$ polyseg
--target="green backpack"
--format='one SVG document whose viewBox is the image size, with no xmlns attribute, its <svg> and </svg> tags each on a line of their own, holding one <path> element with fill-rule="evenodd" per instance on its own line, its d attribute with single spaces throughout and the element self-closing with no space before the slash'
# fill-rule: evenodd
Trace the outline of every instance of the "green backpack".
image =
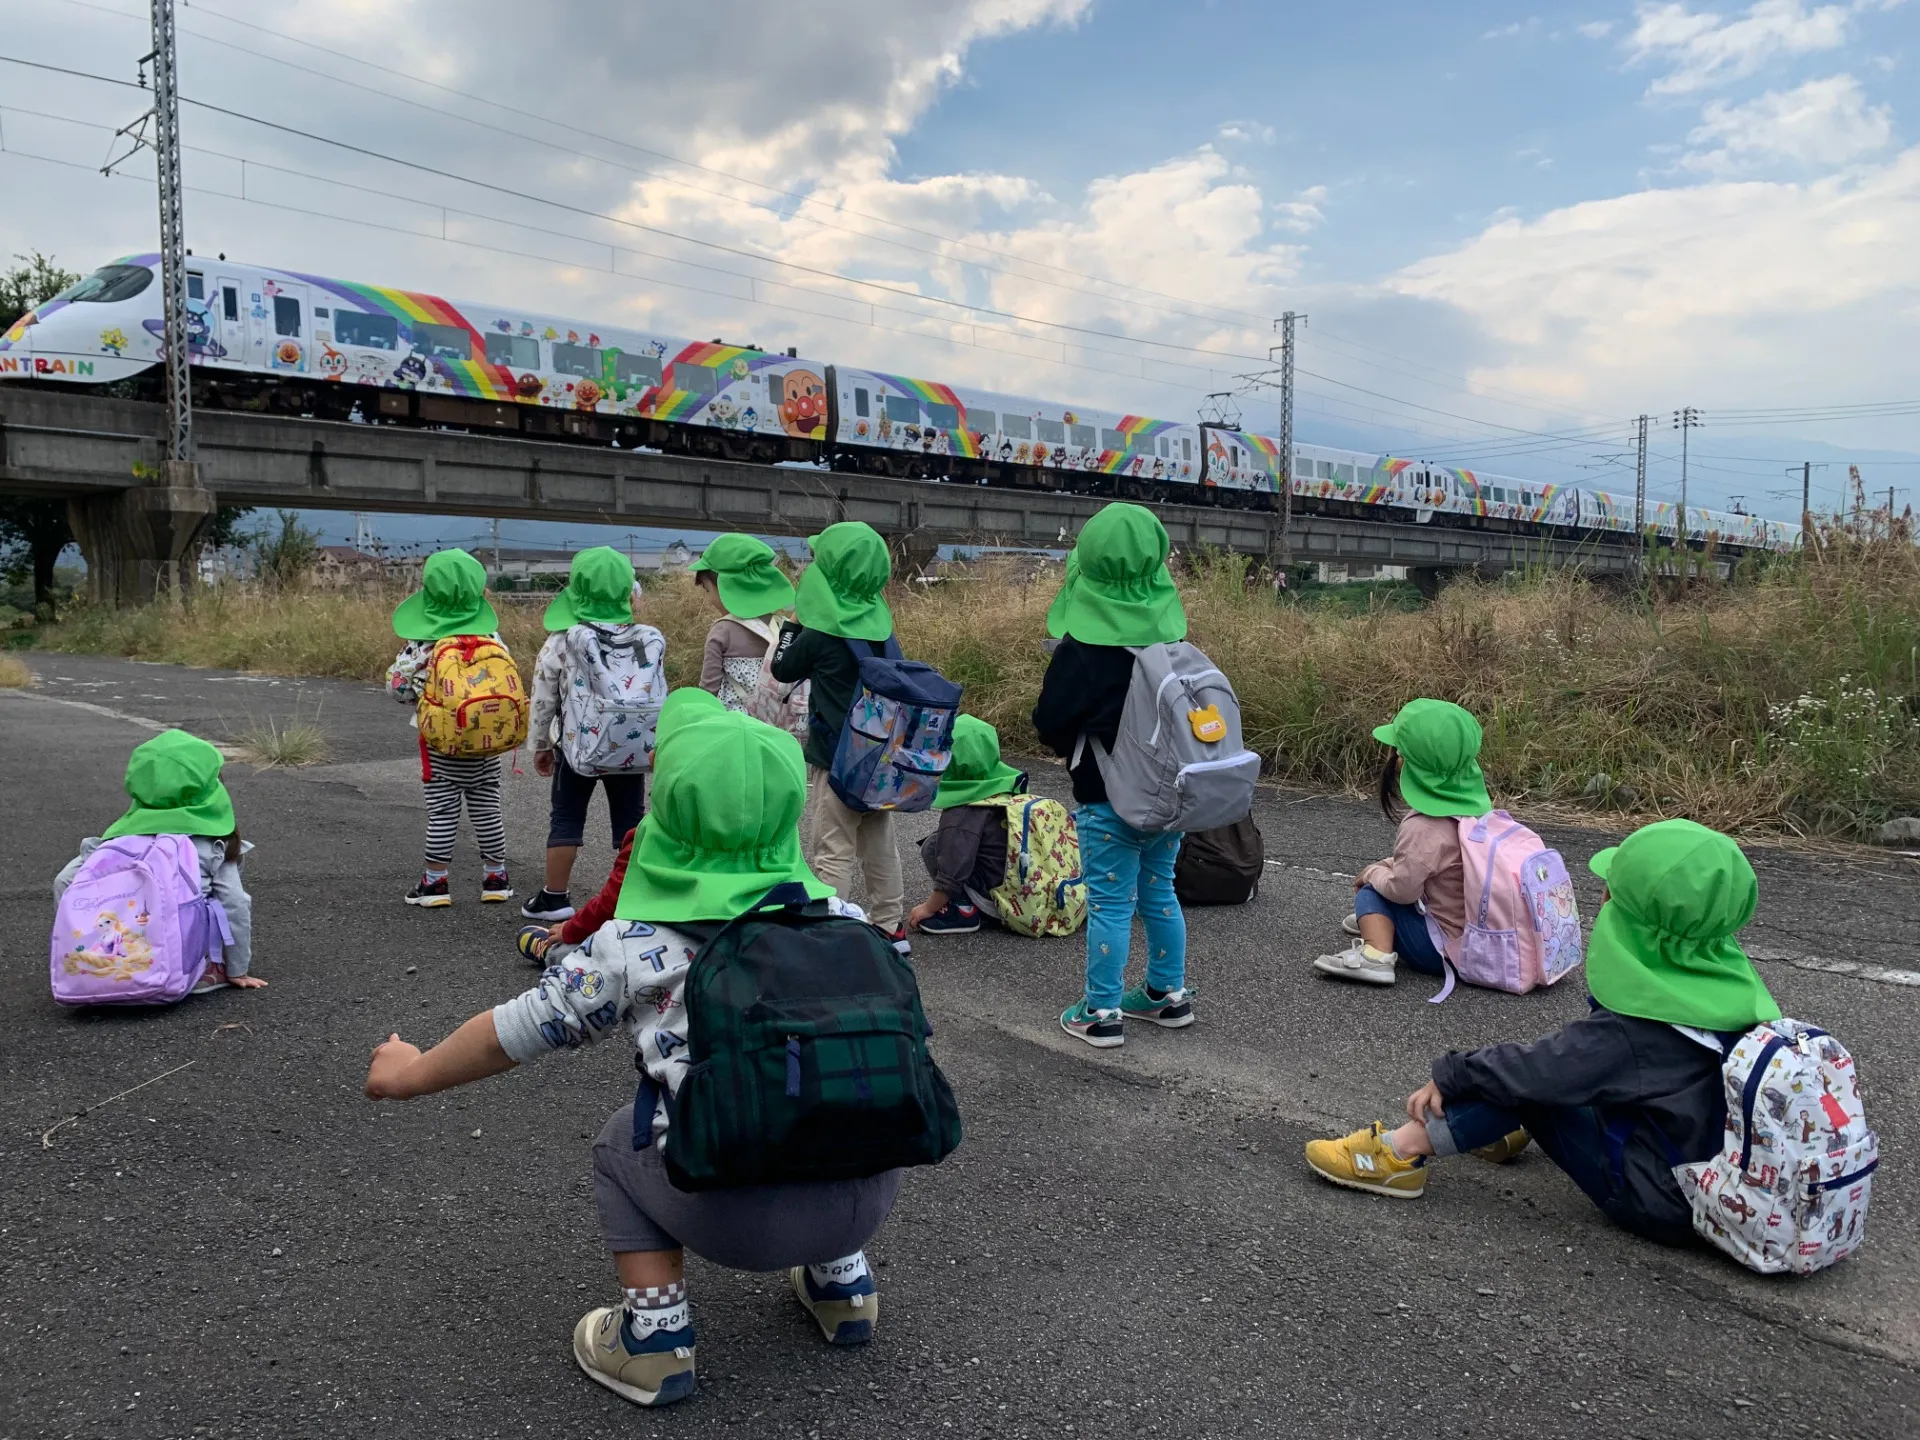
<svg viewBox="0 0 1920 1440">
<path fill-rule="evenodd" d="M 779 886 L 752 910 L 721 927 L 695 954 L 683 990 L 688 1020 L 688 1068 L 676 1094 L 669 1094 L 664 1163 L 670 1183 L 686 1191 L 863 1178 L 900 1167 L 936 1164 L 960 1145 L 962 1129 L 957 1103 L 925 1044 L 930 1034 L 913 970 L 877 928 L 810 903 L 799 886 Z M 644 1072 L 635 1105 L 635 1148 L 651 1143 L 653 1098 L 662 1091 Z"/>
</svg>

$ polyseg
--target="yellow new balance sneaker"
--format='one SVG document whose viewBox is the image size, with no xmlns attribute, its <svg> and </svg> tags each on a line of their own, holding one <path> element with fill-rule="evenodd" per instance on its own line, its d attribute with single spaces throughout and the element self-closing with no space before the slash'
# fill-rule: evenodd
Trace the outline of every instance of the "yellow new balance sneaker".
<svg viewBox="0 0 1920 1440">
<path fill-rule="evenodd" d="M 1514 1160 L 1529 1146 L 1531 1139 L 1529 1132 L 1522 1128 L 1513 1131 L 1492 1144 L 1476 1148 L 1471 1153 L 1476 1157 L 1493 1164 L 1507 1164 Z"/>
<path fill-rule="evenodd" d="M 1423 1159 L 1405 1160 L 1395 1155 L 1386 1142 L 1386 1128 L 1378 1122 L 1338 1140 L 1315 1140 L 1305 1146 L 1306 1163 L 1321 1177 L 1337 1185 L 1396 1198 L 1417 1198 L 1424 1192 L 1426 1169 Z"/>
</svg>

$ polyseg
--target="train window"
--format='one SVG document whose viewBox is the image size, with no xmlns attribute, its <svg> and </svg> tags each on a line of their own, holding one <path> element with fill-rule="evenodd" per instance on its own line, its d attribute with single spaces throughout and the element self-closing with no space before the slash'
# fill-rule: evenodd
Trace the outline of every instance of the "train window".
<svg viewBox="0 0 1920 1440">
<path fill-rule="evenodd" d="M 717 390 L 715 374 L 711 369 L 695 365 L 676 363 L 673 367 L 674 376 L 673 383 L 674 387 L 689 394 L 700 396 L 712 396 Z M 555 346 L 556 352 L 564 348 L 586 348 Z M 556 367 L 559 360 L 556 353 Z"/>
<path fill-rule="evenodd" d="M 953 405 L 929 402 L 926 408 L 927 420 L 932 426 L 949 431 L 957 428 L 959 423 L 959 409 Z"/>
<path fill-rule="evenodd" d="M 1191 437 L 1182 436 L 1181 440 L 1182 460 L 1190 463 L 1192 459 L 1191 441 Z"/>
<path fill-rule="evenodd" d="M 471 340 L 469 332 L 461 327 L 416 323 L 413 328 L 416 349 L 435 359 L 462 361 L 471 360 Z"/>
<path fill-rule="evenodd" d="M 864 388 L 857 388 L 854 393 L 856 416 L 864 418 L 870 415 L 870 399 L 869 392 Z"/>
<path fill-rule="evenodd" d="M 552 347 L 553 359 L 552 369 L 558 373 L 584 377 L 597 378 L 602 374 L 601 351 L 595 347 L 555 342 Z M 710 385 L 707 391 L 701 393 L 712 393 Z"/>
<path fill-rule="evenodd" d="M 398 325 L 395 317 L 340 310 L 334 316 L 334 332 L 336 343 L 391 351 L 397 348 Z"/>
<path fill-rule="evenodd" d="M 996 432 L 998 427 L 997 417 L 992 411 L 968 407 L 965 417 L 969 428 L 981 434 L 991 434 Z"/>
<path fill-rule="evenodd" d="M 489 333 L 484 337 L 486 361 L 490 364 L 522 370 L 536 370 L 540 368 L 539 340 L 534 337 Z M 655 376 L 657 381 L 659 367 L 655 361 Z"/>
<path fill-rule="evenodd" d="M 1158 453 L 1161 458 L 1169 458 L 1170 454 L 1169 438 L 1164 435 L 1158 438 Z"/>
<path fill-rule="evenodd" d="M 1070 427 L 1070 436 L 1072 444 L 1076 447 L 1082 449 L 1093 449 L 1096 441 L 1096 432 L 1093 426 L 1076 424 Z"/>
<path fill-rule="evenodd" d="M 291 296 L 277 295 L 273 297 L 275 332 L 278 336 L 298 338 L 301 332 L 300 302 Z"/>
<path fill-rule="evenodd" d="M 97 270 L 60 294 L 57 298 L 73 303 L 113 303 L 133 298 L 143 292 L 153 281 L 153 270 L 142 266 L 124 265 L 110 265 Z"/>
<path fill-rule="evenodd" d="M 1102 429 L 1100 433 L 1100 442 L 1103 450 L 1114 451 L 1121 451 L 1127 448 L 1126 436 L 1120 431 L 1112 429 Z"/>
<path fill-rule="evenodd" d="M 1035 424 L 1037 437 L 1043 442 L 1055 445 L 1063 445 L 1066 440 L 1066 431 L 1063 423 L 1046 419 L 1036 419 Z"/>
<path fill-rule="evenodd" d="M 190 273 L 187 278 L 187 291 L 189 299 L 204 300 L 204 278 L 201 274 Z"/>
<path fill-rule="evenodd" d="M 222 311 L 224 319 L 230 322 L 238 321 L 238 313 L 237 290 L 232 286 L 223 286 L 222 291 Z"/>
<path fill-rule="evenodd" d="M 917 423 L 920 417 L 920 403 L 915 397 L 889 395 L 884 397 L 884 406 L 887 419 L 897 423 Z"/>
<path fill-rule="evenodd" d="M 1347 463 L 1342 463 L 1337 466 L 1336 480 L 1344 484 L 1351 485 L 1356 480 L 1354 465 Z"/>
<path fill-rule="evenodd" d="M 1008 437 L 1021 439 L 1032 439 L 1032 426 L 1031 417 L 1007 413 L 1002 415 L 1002 429 Z"/>
</svg>

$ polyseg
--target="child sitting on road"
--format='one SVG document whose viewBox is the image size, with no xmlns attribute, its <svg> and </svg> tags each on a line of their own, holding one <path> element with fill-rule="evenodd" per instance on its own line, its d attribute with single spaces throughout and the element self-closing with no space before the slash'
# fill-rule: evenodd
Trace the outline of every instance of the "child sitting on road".
<svg viewBox="0 0 1920 1440">
<path fill-rule="evenodd" d="M 931 934 L 971 934 L 981 927 L 982 915 L 998 921 L 1000 912 L 990 894 L 1006 880 L 1009 850 L 1004 807 L 980 803 L 1026 790 L 1027 776 L 1001 761 L 998 731 L 977 716 L 961 715 L 955 721 L 951 762 L 943 774 L 932 806 L 940 815 L 937 831 L 919 841 L 922 860 L 935 888 L 908 916 L 909 927 Z"/>
<path fill-rule="evenodd" d="M 526 709 L 517 671 L 498 633 L 498 615 L 485 596 L 486 574 L 479 561 L 462 549 L 435 553 L 424 563 L 422 588 L 395 609 L 392 627 L 405 644 L 387 674 L 388 688 L 397 700 L 419 709 L 443 642 L 465 642 L 474 663 L 466 668 L 466 676 L 499 693 L 502 727 L 493 737 L 501 741 L 495 753 L 450 754 L 434 748 L 424 730 L 419 740 L 428 819 L 423 872 L 418 883 L 404 898 L 409 905 L 438 909 L 452 904 L 449 871 L 463 804 L 474 831 L 483 863 L 481 901 L 495 904 L 512 899 L 502 807 L 503 756 L 525 735 Z M 511 725 L 503 709 L 512 707 Z"/>
<path fill-rule="evenodd" d="M 779 613 L 795 604 L 795 588 L 778 566 L 776 552 L 761 539 L 731 532 L 713 540 L 688 570 L 720 616 L 711 626 L 706 640 L 699 686 L 717 697 L 728 710 L 749 712 L 749 701 L 759 685 L 768 652 L 779 638 Z"/>
<path fill-rule="evenodd" d="M 190 993 L 197 996 L 224 988 L 264 988 L 268 982 L 250 973 L 252 947 L 251 898 L 243 885 L 242 856 L 254 847 L 240 838 L 230 794 L 219 778 L 224 761 L 219 751 L 206 741 L 175 728 L 148 740 L 131 751 L 124 784 L 131 803 L 126 812 L 99 836 L 82 840 L 79 854 L 60 871 L 53 883 L 56 903 L 102 843 L 124 836 L 184 835 L 189 838 L 198 861 L 202 893 L 218 902 L 225 913 L 230 939 L 225 940 L 221 960 L 209 962 Z"/>
<path fill-rule="evenodd" d="M 1378 1122 L 1341 1139 L 1309 1142 L 1305 1158 L 1317 1175 L 1342 1186 L 1407 1199 L 1423 1194 L 1430 1159 L 1467 1151 L 1500 1161 L 1516 1155 L 1530 1136 L 1611 1221 L 1636 1234 L 1665 1243 L 1688 1243 L 1695 1233 L 1691 1209 L 1672 1172 L 1676 1163 L 1700 1163 L 1721 1151 L 1726 1116 L 1722 1063 L 1725 1046 L 1753 1026 L 1782 1014 L 1734 936 L 1752 917 L 1758 900 L 1755 872 L 1734 841 L 1688 820 L 1669 820 L 1646 826 L 1589 862 L 1608 890 L 1585 953 L 1592 1012 L 1540 1041 L 1449 1053 L 1433 1061 L 1431 1081 L 1407 1099 L 1408 1122 L 1392 1132 Z"/>
<path fill-rule="evenodd" d="M 1435 925 L 1449 946 L 1458 940 L 1466 925 L 1464 869 L 1456 818 L 1484 816 L 1494 808 L 1477 759 L 1483 738 L 1479 722 L 1461 706 L 1435 699 L 1416 699 L 1403 706 L 1392 723 L 1376 728 L 1372 734 L 1390 748 L 1378 784 L 1379 805 L 1388 820 L 1398 822 L 1393 855 L 1365 868 L 1356 879 L 1355 911 L 1343 920 L 1343 928 L 1357 939 L 1347 951 L 1319 956 L 1314 968 L 1333 977 L 1378 985 L 1393 985 L 1400 960 L 1420 973 L 1441 975 L 1446 967 L 1432 930 Z"/>
<path fill-rule="evenodd" d="M 864 1343 L 878 1325 L 878 1295 L 862 1249 L 890 1213 L 901 1183 L 898 1168 L 864 1178 L 686 1191 L 669 1181 L 663 1144 L 687 1074 L 688 1014 L 683 991 L 693 957 L 707 939 L 780 886 L 794 886 L 848 915 L 801 857 L 797 827 L 807 789 L 801 754 L 793 738 L 749 717 L 725 711 L 703 690 L 682 690 L 667 701 L 659 720 L 654 802 L 637 835 L 614 919 L 587 940 L 572 964 L 550 967 L 535 988 L 471 1019 L 425 1054 L 394 1035 L 374 1051 L 365 1086 L 369 1098 L 405 1099 L 438 1092 L 616 1035 L 633 1045 L 658 1098 L 650 1116 L 625 1106 L 608 1120 L 594 1147 L 595 1189 L 603 1236 L 612 1252 L 625 1303 L 588 1312 L 573 1329 L 573 1357 L 587 1377 L 637 1404 L 664 1406 L 694 1393 L 695 1341 L 683 1267 L 686 1249 L 731 1269 L 786 1270 L 794 1295 L 831 1344 Z"/>
</svg>

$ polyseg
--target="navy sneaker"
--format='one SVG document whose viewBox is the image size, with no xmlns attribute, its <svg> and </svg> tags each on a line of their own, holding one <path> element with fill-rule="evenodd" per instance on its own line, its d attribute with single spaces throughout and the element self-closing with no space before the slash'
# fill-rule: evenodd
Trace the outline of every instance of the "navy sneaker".
<svg viewBox="0 0 1920 1440">
<path fill-rule="evenodd" d="M 790 1282 L 797 1299 L 812 1317 L 829 1343 L 840 1346 L 865 1344 L 870 1340 L 879 1317 L 879 1300 L 870 1271 L 851 1283 L 816 1284 L 806 1266 L 796 1266 L 789 1271 Z"/>
<path fill-rule="evenodd" d="M 539 942 L 546 941 L 551 932 L 547 926 L 528 926 L 522 928 L 516 935 L 516 947 L 522 955 L 536 966 L 544 968 L 547 963 Z"/>
<path fill-rule="evenodd" d="M 657 1332 L 637 1342 L 620 1306 L 599 1308 L 583 1316 L 574 1329 L 573 1348 L 577 1364 L 590 1379 L 638 1405 L 651 1407 L 662 1406 L 691 1396 L 695 1388 L 695 1333 L 690 1323 L 677 1330 Z"/>
<path fill-rule="evenodd" d="M 555 893 L 543 888 L 521 907 L 522 916 L 533 921 L 556 925 L 574 917 L 575 911 L 566 892 Z"/>
<path fill-rule="evenodd" d="M 423 875 L 418 883 L 404 898 L 407 904 L 428 908 L 440 908 L 449 906 L 453 903 L 451 898 L 449 878 L 444 875 L 431 879 Z"/>
<path fill-rule="evenodd" d="M 888 939 L 897 953 L 903 957 L 911 957 L 912 947 L 905 925 L 887 934 Z"/>
<path fill-rule="evenodd" d="M 953 935 L 974 933 L 980 930 L 982 922 L 978 908 L 972 905 L 950 900 L 944 908 L 920 922 L 917 927 L 922 933 L 938 935 Z"/>
</svg>

